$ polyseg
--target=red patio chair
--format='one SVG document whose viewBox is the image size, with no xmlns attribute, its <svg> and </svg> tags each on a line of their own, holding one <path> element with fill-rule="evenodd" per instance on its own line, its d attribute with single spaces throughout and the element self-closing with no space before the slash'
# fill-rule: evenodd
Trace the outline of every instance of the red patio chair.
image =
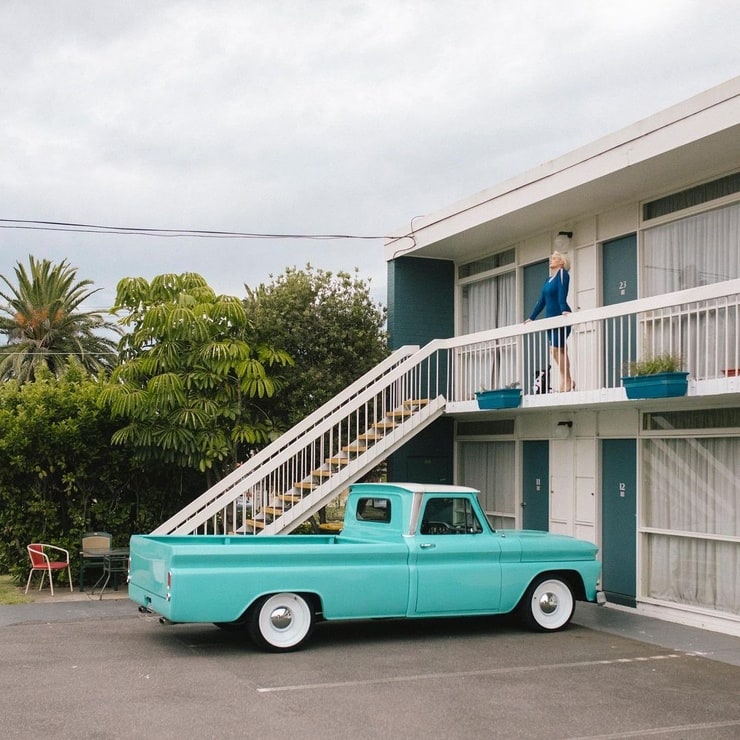
<svg viewBox="0 0 740 740">
<path fill-rule="evenodd" d="M 25 592 L 27 594 L 34 571 L 41 571 L 42 575 L 39 590 L 42 588 L 45 576 L 48 572 L 52 597 L 54 593 L 52 576 L 54 571 L 67 570 L 70 590 L 73 591 L 70 565 L 69 552 L 62 548 L 48 544 L 34 543 L 27 546 L 32 565 L 26 585 Z M 65 560 L 51 560 L 49 556 L 48 551 L 64 553 Z"/>
</svg>

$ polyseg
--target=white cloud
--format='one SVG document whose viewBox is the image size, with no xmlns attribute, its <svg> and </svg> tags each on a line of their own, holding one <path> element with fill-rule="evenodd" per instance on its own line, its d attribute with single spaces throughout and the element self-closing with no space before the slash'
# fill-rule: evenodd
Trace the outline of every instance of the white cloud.
<svg viewBox="0 0 740 740">
<path fill-rule="evenodd" d="M 0 83 L 5 103 L 0 110 L 0 217 L 154 227 L 292 233 L 387 233 L 410 220 L 505 179 L 734 76 L 738 71 L 737 2 L 661 0 L 595 4 L 587 0 L 505 2 L 464 0 L 454 5 L 440 0 L 297 0 L 203 3 L 198 0 L 167 0 L 93 4 L 76 0 L 11 1 L 0 5 Z M 67 258 L 110 296 L 121 276 L 175 271 L 200 271 L 217 290 L 241 294 L 243 284 L 255 285 L 291 265 L 310 263 L 332 270 L 359 268 L 384 298 L 385 270 L 381 242 L 247 242 L 179 241 L 0 229 L 0 274 L 10 275 L 16 260 L 28 257 Z"/>
</svg>

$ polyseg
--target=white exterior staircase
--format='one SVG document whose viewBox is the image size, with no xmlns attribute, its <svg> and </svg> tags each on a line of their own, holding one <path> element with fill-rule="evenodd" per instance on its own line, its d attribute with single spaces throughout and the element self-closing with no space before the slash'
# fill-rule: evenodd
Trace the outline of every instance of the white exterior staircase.
<svg viewBox="0 0 740 740">
<path fill-rule="evenodd" d="M 435 353 L 409 346 L 401 348 L 329 402 L 247 461 L 154 531 L 155 534 L 274 534 L 290 532 L 343 492 L 349 484 L 364 476 L 403 444 L 444 412 L 446 401 L 442 395 L 428 396 L 439 387 Z"/>
</svg>

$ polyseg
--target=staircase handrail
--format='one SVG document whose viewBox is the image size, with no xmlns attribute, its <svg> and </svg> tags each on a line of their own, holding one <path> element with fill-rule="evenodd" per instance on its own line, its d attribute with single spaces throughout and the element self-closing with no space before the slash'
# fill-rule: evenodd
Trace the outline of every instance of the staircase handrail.
<svg viewBox="0 0 740 740">
<path fill-rule="evenodd" d="M 407 364 L 420 350 L 417 345 L 405 345 L 394 352 L 353 383 L 263 449 L 255 454 L 154 530 L 155 534 L 171 531 L 211 504 L 220 500 L 223 494 L 240 484 L 240 490 L 248 489 L 264 477 L 263 466 L 270 461 L 279 466 L 289 455 L 288 450 L 295 442 L 310 432 L 318 436 L 331 426 L 331 422 L 350 408 L 350 412 L 377 393 L 379 381 L 386 380 L 381 387 L 388 385 L 404 375 L 408 368 L 398 373 L 398 368 Z"/>
</svg>

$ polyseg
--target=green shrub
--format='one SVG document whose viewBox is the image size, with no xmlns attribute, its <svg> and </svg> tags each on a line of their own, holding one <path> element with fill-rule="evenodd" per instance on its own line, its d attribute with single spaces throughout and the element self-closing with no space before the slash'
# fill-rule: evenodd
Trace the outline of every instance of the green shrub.
<svg viewBox="0 0 740 740">
<path fill-rule="evenodd" d="M 681 356 L 665 353 L 660 355 L 631 362 L 628 367 L 628 376 L 636 376 L 651 375 L 660 373 L 677 372 L 682 371 L 682 360 Z"/>
<path fill-rule="evenodd" d="M 50 543 L 70 550 L 73 575 L 78 571 L 81 536 L 88 531 L 100 530 L 113 533 L 115 546 L 126 546 L 131 533 L 151 531 L 204 489 L 203 475 L 161 463 L 135 464 L 132 450 L 111 444 L 110 439 L 118 426 L 98 403 L 101 386 L 94 378 L 71 372 L 60 378 L 41 372 L 35 382 L 20 384 L 10 380 L 0 384 L 0 573 L 8 573 L 21 583 L 28 575 L 29 560 L 26 545 L 33 542 Z"/>
</svg>

